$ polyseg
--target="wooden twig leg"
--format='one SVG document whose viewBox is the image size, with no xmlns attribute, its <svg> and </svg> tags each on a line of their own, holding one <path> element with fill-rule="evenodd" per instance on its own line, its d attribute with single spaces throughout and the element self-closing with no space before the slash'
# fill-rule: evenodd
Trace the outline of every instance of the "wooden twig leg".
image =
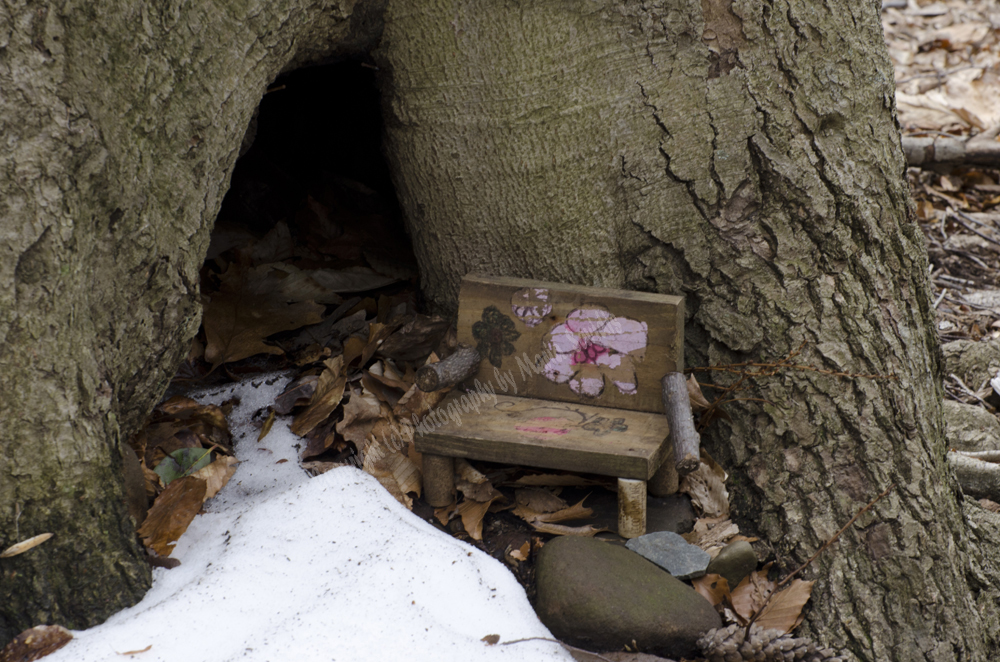
<svg viewBox="0 0 1000 662">
<path fill-rule="evenodd" d="M 684 376 L 679 373 L 668 373 L 661 379 L 663 403 L 670 430 L 670 436 L 674 451 L 674 462 L 678 476 L 684 476 L 696 470 L 700 463 L 700 438 L 694 425 L 689 396 Z"/>
<path fill-rule="evenodd" d="M 438 508 L 450 505 L 454 498 L 454 458 L 450 457 L 424 453 L 422 461 L 423 485 L 424 497 L 427 503 L 433 507 Z"/>
<path fill-rule="evenodd" d="M 455 385 L 475 375 L 478 370 L 481 359 L 479 352 L 474 348 L 466 346 L 460 346 L 451 356 L 437 363 L 425 365 L 416 372 L 416 382 L 421 391 L 430 392 Z"/>
<path fill-rule="evenodd" d="M 619 535 L 628 539 L 635 538 L 645 534 L 646 524 L 646 481 L 630 479 L 618 478 L 618 489 Z"/>
<path fill-rule="evenodd" d="M 673 447 L 668 450 L 667 456 L 660 467 L 649 480 L 647 488 L 650 494 L 657 497 L 662 497 L 674 494 L 679 490 L 679 476 L 676 470 Z"/>
</svg>

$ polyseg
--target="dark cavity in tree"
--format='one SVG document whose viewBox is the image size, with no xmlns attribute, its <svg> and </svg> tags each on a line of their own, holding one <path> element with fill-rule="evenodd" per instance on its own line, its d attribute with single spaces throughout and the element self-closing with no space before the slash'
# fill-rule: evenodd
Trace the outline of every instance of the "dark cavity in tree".
<svg viewBox="0 0 1000 662">
<path fill-rule="evenodd" d="M 387 262 L 416 276 L 416 265 L 382 149 L 382 120 L 379 94 L 375 84 L 375 71 L 356 59 L 302 68 L 278 77 L 264 95 L 244 143 L 219 214 L 208 255 L 209 261 L 232 245 L 224 235 L 239 229 L 262 238 L 280 222 L 286 222 L 294 240 L 313 248 L 334 264 L 323 265 L 333 268 L 360 264 L 380 270 Z"/>
</svg>

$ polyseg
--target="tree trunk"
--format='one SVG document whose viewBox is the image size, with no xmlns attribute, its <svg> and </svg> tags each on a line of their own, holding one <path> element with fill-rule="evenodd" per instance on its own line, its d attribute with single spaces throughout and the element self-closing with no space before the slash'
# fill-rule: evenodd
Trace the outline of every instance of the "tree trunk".
<svg viewBox="0 0 1000 662">
<path fill-rule="evenodd" d="M 157 400 L 198 325 L 198 267 L 246 127 L 267 85 L 280 71 L 323 58 L 377 49 L 386 122 L 386 151 L 415 245 L 427 294 L 442 310 L 454 309 L 459 277 L 469 271 L 686 294 L 688 366 L 779 359 L 806 343 L 796 361 L 836 372 L 893 375 L 892 381 L 791 370 L 752 384 L 705 443 L 733 475 L 734 509 L 742 526 L 768 543 L 785 569 L 807 558 L 866 502 L 894 481 L 898 487 L 807 572 L 817 581 L 805 633 L 870 660 L 978 660 L 995 649 L 997 564 L 984 550 L 997 536 L 993 519 L 976 518 L 972 529 L 985 552 L 974 550 L 943 455 L 939 378 L 922 240 L 908 209 L 891 76 L 875 3 L 827 2 L 540 0 L 519 3 L 458 0 L 280 0 L 184 4 L 120 0 L 66 5 L 50 0 L 0 9 L 0 101 L 3 221 L 0 305 L 0 413 L 6 437 L 0 461 L 0 546 L 49 530 L 57 536 L 34 552 L 0 562 L 0 642 L 41 621 L 83 628 L 139 597 L 149 581 L 121 501 L 120 442 Z"/>
<path fill-rule="evenodd" d="M 786 572 L 806 560 L 862 506 L 892 483 L 898 487 L 806 572 L 816 583 L 804 633 L 868 660 L 983 660 L 995 647 L 996 601 L 983 576 L 997 567 L 972 547 L 943 451 L 938 358 L 922 237 L 910 211 L 894 105 L 892 68 L 885 51 L 877 3 L 752 1 L 475 3 L 390 1 L 377 60 L 383 70 L 388 155 L 412 234 L 427 295 L 444 308 L 453 307 L 459 276 L 469 271 L 686 294 L 688 366 L 779 360 L 802 346 L 796 361 L 854 378 L 797 369 L 752 381 L 705 444 L 733 475 L 734 513 L 745 532 L 762 537 Z M 737 376 L 714 372 L 717 385 L 731 385 Z"/>
<path fill-rule="evenodd" d="M 0 647 L 22 629 L 44 622 L 83 628 L 140 599 L 151 580 L 123 500 L 121 438 L 136 428 L 162 394 L 200 323 L 198 272 L 206 252 L 210 231 L 248 123 L 266 88 L 281 70 L 344 52 L 367 52 L 378 34 L 377 2 L 355 11 L 351 1 L 257 0 L 236 3 L 88 2 L 74 5 L 54 2 L 6 2 L 0 10 L 0 168 L 0 252 L 0 418 L 3 422 L 3 447 L 0 456 L 0 549 L 33 535 L 51 531 L 56 537 L 29 553 L 0 561 Z"/>
</svg>

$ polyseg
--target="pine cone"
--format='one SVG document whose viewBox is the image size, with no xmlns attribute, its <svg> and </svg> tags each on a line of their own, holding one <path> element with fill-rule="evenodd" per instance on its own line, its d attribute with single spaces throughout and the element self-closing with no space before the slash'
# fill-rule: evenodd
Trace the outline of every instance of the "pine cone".
<svg viewBox="0 0 1000 662">
<path fill-rule="evenodd" d="M 822 649 L 807 638 L 795 638 L 779 630 L 764 630 L 758 626 L 752 626 L 749 641 L 744 641 L 745 627 L 732 624 L 728 627 L 710 630 L 696 643 L 708 662 L 845 662 L 847 658 L 839 656 L 831 649 Z"/>
</svg>

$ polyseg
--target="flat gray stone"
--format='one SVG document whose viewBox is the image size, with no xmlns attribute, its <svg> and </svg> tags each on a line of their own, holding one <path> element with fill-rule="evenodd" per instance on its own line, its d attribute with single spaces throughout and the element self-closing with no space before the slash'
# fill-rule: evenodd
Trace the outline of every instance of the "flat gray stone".
<svg viewBox="0 0 1000 662">
<path fill-rule="evenodd" d="M 635 641 L 640 652 L 678 659 L 697 656 L 697 639 L 709 629 L 722 626 L 720 616 L 702 596 L 645 559 L 617 544 L 594 539 L 567 536 L 553 540 L 542 547 L 536 566 L 537 590 L 536 610 L 540 619 L 557 638 L 571 645 L 595 651 L 621 650 Z"/>
<path fill-rule="evenodd" d="M 975 451 L 996 450 L 1000 449 L 1000 420 L 984 408 L 978 405 L 969 405 L 949 400 L 945 400 L 943 404 L 943 410 L 945 429 L 945 439 L 948 446 L 957 450 L 966 451 Z"/>
<path fill-rule="evenodd" d="M 679 579 L 692 579 L 705 575 L 712 557 L 700 548 L 687 542 L 678 534 L 667 531 L 660 531 L 641 536 L 630 540 L 626 543 L 627 547 L 668 571 L 671 575 Z"/>
<path fill-rule="evenodd" d="M 706 571 L 709 574 L 719 574 L 727 580 L 730 589 L 735 589 L 744 578 L 756 569 L 758 560 L 752 546 L 747 541 L 736 541 L 723 548 L 714 559 L 710 562 Z"/>
</svg>

